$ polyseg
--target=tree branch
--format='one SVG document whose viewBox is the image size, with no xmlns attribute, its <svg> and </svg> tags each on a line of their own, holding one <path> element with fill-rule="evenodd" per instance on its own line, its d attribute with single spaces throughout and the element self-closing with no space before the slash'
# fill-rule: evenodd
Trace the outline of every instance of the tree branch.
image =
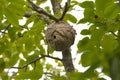
<svg viewBox="0 0 120 80">
<path fill-rule="evenodd" d="M 59 20 L 63 20 L 63 19 L 65 15 L 69 9 L 71 0 L 67 0 L 66 4 L 65 2 L 65 7 L 63 12 L 60 18 L 59 19 Z"/>
<path fill-rule="evenodd" d="M 36 58 L 30 62 L 22 66 L 18 67 L 12 67 L 10 68 L 21 69 L 25 68 L 25 72 L 28 66 L 29 65 L 34 63 L 34 70 L 36 67 L 36 62 L 41 59 L 47 57 L 49 58 L 58 60 L 62 62 L 62 59 L 48 55 L 43 55 L 42 53 L 41 57 L 37 58 Z"/>
<path fill-rule="evenodd" d="M 114 33 L 115 32 L 110 31 L 112 35 L 113 34 L 116 38 L 117 37 L 119 36 Z"/>
<path fill-rule="evenodd" d="M 41 17 L 47 24 L 51 23 L 49 21 L 49 19 L 46 15 L 42 14 L 38 14 L 37 16 Z M 34 14 L 35 13 L 29 12 L 25 12 L 24 17 L 28 18 Z"/>
<path fill-rule="evenodd" d="M 60 2 L 57 0 L 51 0 L 51 2 L 54 14 L 56 14 L 60 11 L 61 7 Z"/>
<path fill-rule="evenodd" d="M 31 4 L 30 8 L 35 11 L 41 14 L 41 13 L 47 16 L 51 19 L 52 19 L 57 22 L 60 21 L 58 19 L 51 14 L 47 12 L 43 9 L 39 7 L 30 0 L 26 0 Z"/>
<path fill-rule="evenodd" d="M 64 66 L 66 72 L 73 72 L 75 70 L 74 67 L 72 60 L 72 58 L 71 53 L 69 49 L 65 49 L 67 50 L 62 51 L 62 55 L 63 57 L 62 62 Z"/>
</svg>

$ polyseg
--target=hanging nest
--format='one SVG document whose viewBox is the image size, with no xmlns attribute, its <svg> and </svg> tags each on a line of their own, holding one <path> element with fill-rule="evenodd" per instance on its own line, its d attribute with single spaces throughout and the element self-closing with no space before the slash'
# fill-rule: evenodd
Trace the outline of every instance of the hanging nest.
<svg viewBox="0 0 120 80">
<path fill-rule="evenodd" d="M 74 43 L 75 37 L 76 32 L 75 31 L 72 27 L 72 26 L 65 22 L 62 21 L 58 22 L 54 22 L 47 26 L 49 27 L 47 28 L 45 36 L 46 36 L 46 40 L 49 46 L 51 46 L 54 50 L 59 51 L 63 51 L 67 49 L 67 48 L 71 48 L 69 47 Z"/>
</svg>

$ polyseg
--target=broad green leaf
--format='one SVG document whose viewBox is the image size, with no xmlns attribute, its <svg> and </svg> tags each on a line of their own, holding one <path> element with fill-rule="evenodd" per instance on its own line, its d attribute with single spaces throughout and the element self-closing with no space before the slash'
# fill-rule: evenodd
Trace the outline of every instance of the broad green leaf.
<svg viewBox="0 0 120 80">
<path fill-rule="evenodd" d="M 104 11 L 104 9 L 112 4 L 115 0 L 97 0 L 95 1 L 96 9 L 96 10 L 100 11 Z"/>
<path fill-rule="evenodd" d="M 18 1 L 14 0 L 7 0 L 8 2 L 15 3 L 23 5 L 25 4 L 25 1 L 23 0 L 16 0 Z"/>
<path fill-rule="evenodd" d="M 102 46 L 104 52 L 109 54 L 110 53 L 111 53 L 117 48 L 118 44 L 118 42 L 116 41 L 114 36 L 112 35 L 105 35 L 102 40 L 101 42 L 101 46 Z"/>
<path fill-rule="evenodd" d="M 36 2 L 37 5 L 43 4 L 48 0 L 37 0 L 37 4 Z"/>
<path fill-rule="evenodd" d="M 89 28 L 90 33 L 91 32 L 94 32 L 96 29 L 96 25 L 91 25 Z"/>
<path fill-rule="evenodd" d="M 14 12 L 14 13 L 19 19 L 23 17 L 25 13 L 24 6 L 24 5 L 19 4 L 21 3 L 16 3 L 16 1 L 14 2 L 12 2 L 9 6 L 10 9 L 15 11 Z"/>
<path fill-rule="evenodd" d="M 19 58 L 19 54 L 17 53 L 12 53 L 11 57 L 10 58 L 10 62 L 8 67 L 12 67 L 13 66 L 18 62 Z"/>
<path fill-rule="evenodd" d="M 89 50 L 83 53 L 81 57 L 81 62 L 84 67 L 86 67 L 94 64 L 98 61 L 98 57 L 96 51 L 94 51 L 94 49 L 90 51 Z M 91 47 L 92 47 L 92 46 L 91 45 Z M 96 58 L 96 59 L 95 60 L 95 58 Z M 86 59 L 87 59 L 87 60 L 86 61 Z"/>
<path fill-rule="evenodd" d="M 1 54 L 5 51 L 6 47 L 5 43 L 1 40 L 0 41 L 0 54 Z"/>
<path fill-rule="evenodd" d="M 40 46 L 37 47 L 40 49 L 40 54 L 45 54 L 45 50 L 41 44 Z"/>
<path fill-rule="evenodd" d="M 27 25 L 35 20 L 35 18 L 36 18 L 34 14 L 30 16 L 26 21 L 26 25 Z"/>
<path fill-rule="evenodd" d="M 114 3 L 115 0 L 96 0 L 95 3 L 96 9 L 96 13 L 100 15 L 102 15 L 104 11 L 106 8 L 107 7 Z"/>
<path fill-rule="evenodd" d="M 71 5 L 78 5 L 80 3 L 78 1 L 72 0 L 71 3 Z"/>
<path fill-rule="evenodd" d="M 32 38 L 27 38 L 26 36 L 25 45 L 25 50 L 26 48 L 27 52 L 30 52 L 35 48 L 34 43 Z"/>
<path fill-rule="evenodd" d="M 17 79 L 40 79 L 42 77 L 43 71 L 42 65 L 41 65 L 39 61 L 37 63 L 36 61 L 36 66 L 35 70 L 27 70 L 25 73 L 23 69 L 23 72 L 21 71 L 18 76 L 14 77 Z"/>
<path fill-rule="evenodd" d="M 89 44 L 89 39 L 90 41 L 89 37 L 86 37 L 82 39 L 82 41 L 81 39 L 77 45 L 78 49 L 78 53 L 80 53 L 80 52 L 85 50 L 85 48 L 86 50 Z"/>
<path fill-rule="evenodd" d="M 52 69 L 52 64 L 47 63 L 46 65 L 46 69 L 49 70 L 51 67 Z"/>
<path fill-rule="evenodd" d="M 92 32 L 87 29 L 83 29 L 80 34 L 85 35 L 90 35 L 91 33 Z"/>
<path fill-rule="evenodd" d="M 54 49 L 49 46 L 48 50 L 50 51 L 48 52 L 52 54 L 54 51 Z"/>
<path fill-rule="evenodd" d="M 4 71 L 5 66 L 5 62 L 4 62 L 3 58 L 0 58 L 0 73 Z"/>
<path fill-rule="evenodd" d="M 32 35 L 33 33 L 39 35 L 40 34 L 41 36 L 41 32 L 45 29 L 43 28 L 47 25 L 45 23 L 38 18 L 36 18 L 34 22 L 33 27 L 32 26 L 31 31 Z"/>
<path fill-rule="evenodd" d="M 71 23 L 76 23 L 77 21 L 77 19 L 71 14 L 66 14 L 64 18 L 65 21 L 68 21 L 66 20 L 73 22 Z"/>
<path fill-rule="evenodd" d="M 98 78 L 98 80 L 107 80 L 104 78 Z"/>
<path fill-rule="evenodd" d="M 19 53 L 21 53 L 24 49 L 23 44 L 24 46 L 24 41 L 25 41 L 23 37 L 19 38 L 17 41 L 16 48 Z"/>
<path fill-rule="evenodd" d="M 82 73 L 75 71 L 77 72 L 66 73 L 68 77 L 72 80 L 78 80 L 83 79 L 81 80 L 86 80 L 86 77 L 83 78 L 82 75 Z"/>
<path fill-rule="evenodd" d="M 18 26 L 18 19 L 16 15 L 13 10 L 14 9 L 12 9 L 8 7 L 6 8 L 5 8 L 4 12 L 6 17 L 9 22 L 15 26 Z"/>
<path fill-rule="evenodd" d="M 5 28 L 3 24 L 4 23 L 0 23 L 0 31 L 4 29 Z"/>
<path fill-rule="evenodd" d="M 6 72 L 1 72 L 3 73 L 0 73 L 1 80 L 6 80 L 10 79 L 10 77 L 9 79 L 7 74 L 4 73 Z"/>
<path fill-rule="evenodd" d="M 94 9 L 88 8 L 87 7 L 84 11 L 84 17 L 87 21 L 88 22 L 93 22 L 94 20 L 95 12 L 94 14 Z"/>
<path fill-rule="evenodd" d="M 95 68 L 98 66 L 95 64 L 91 66 L 90 66 L 87 71 L 85 71 L 82 75 L 83 78 L 86 77 L 86 79 L 90 79 L 94 78 L 94 77 L 98 77 L 98 74 L 95 70 Z M 95 80 L 96 80 L 97 79 L 95 79 Z M 93 80 L 94 80 L 94 79 L 93 79 Z"/>
<path fill-rule="evenodd" d="M 99 43 L 102 39 L 102 38 L 104 35 L 106 31 L 102 28 L 102 25 L 100 29 L 97 29 L 92 32 L 91 39 L 91 44 L 99 44 Z"/>
<path fill-rule="evenodd" d="M 34 35 L 35 35 L 34 39 L 35 45 L 39 47 L 41 43 L 39 42 L 43 39 L 43 35 L 39 32 L 39 35 L 35 33 Z"/>
<path fill-rule="evenodd" d="M 105 8 L 104 15 L 105 17 L 109 19 L 113 19 L 117 16 L 120 11 L 119 9 L 120 9 L 118 5 L 116 4 L 113 4 L 109 5 L 109 6 Z"/>
<path fill-rule="evenodd" d="M 1 5 L 0 7 L 0 12 L 1 10 L 0 15 L 0 24 L 3 19 L 3 11 Z M 1 30 L 1 29 L 0 28 L 0 30 Z"/>
<path fill-rule="evenodd" d="M 46 6 L 45 9 L 48 13 L 51 13 L 50 7 L 48 6 Z"/>
<path fill-rule="evenodd" d="M 82 23 L 83 24 L 87 22 L 88 22 L 88 20 L 84 18 L 83 18 L 79 20 L 77 24 L 78 24 Z"/>
<path fill-rule="evenodd" d="M 90 8 L 94 9 L 95 5 L 93 1 L 87 1 L 80 3 L 80 6 L 84 8 Z"/>
<path fill-rule="evenodd" d="M 8 33 L 11 39 L 11 42 L 14 42 L 16 39 L 16 29 L 13 27 L 8 29 Z"/>
</svg>

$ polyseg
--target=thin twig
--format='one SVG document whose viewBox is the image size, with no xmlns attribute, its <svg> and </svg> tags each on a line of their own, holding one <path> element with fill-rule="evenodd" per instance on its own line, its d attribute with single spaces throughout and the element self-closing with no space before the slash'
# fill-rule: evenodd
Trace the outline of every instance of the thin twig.
<svg viewBox="0 0 120 80">
<path fill-rule="evenodd" d="M 45 75 L 51 75 L 56 77 L 60 77 L 52 73 L 48 72 L 44 72 Z"/>
<path fill-rule="evenodd" d="M 37 58 L 36 58 L 30 62 L 22 66 L 18 67 L 10 67 L 12 68 L 21 69 L 29 67 L 27 66 L 29 65 L 33 63 L 34 63 L 34 68 L 35 66 L 34 70 L 36 67 L 36 61 L 37 61 L 43 58 L 48 57 L 49 58 L 58 60 L 62 62 L 62 59 L 55 57 L 47 55 L 43 55 L 42 53 L 41 57 Z"/>
<path fill-rule="evenodd" d="M 110 31 L 115 37 L 118 37 L 114 32 Z"/>
<path fill-rule="evenodd" d="M 51 14 L 47 12 L 43 9 L 39 7 L 30 0 L 26 0 L 31 4 L 31 7 L 30 8 L 35 11 L 41 14 L 41 13 L 47 16 L 51 19 L 52 19 L 57 22 L 60 21 L 58 19 Z"/>
<path fill-rule="evenodd" d="M 64 17 L 68 10 L 70 6 L 70 1 L 72 0 L 67 0 L 66 5 L 65 3 L 65 7 L 63 13 L 59 19 L 59 20 L 63 20 Z"/>
</svg>

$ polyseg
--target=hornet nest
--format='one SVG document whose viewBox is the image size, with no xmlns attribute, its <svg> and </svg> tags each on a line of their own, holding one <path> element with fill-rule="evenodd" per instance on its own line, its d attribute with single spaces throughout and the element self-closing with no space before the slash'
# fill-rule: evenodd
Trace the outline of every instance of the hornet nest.
<svg viewBox="0 0 120 80">
<path fill-rule="evenodd" d="M 76 32 L 75 31 L 72 27 L 72 26 L 65 22 L 61 21 L 57 22 L 54 22 L 49 25 L 48 25 L 45 36 L 46 36 L 46 40 L 49 46 L 51 46 L 54 50 L 59 51 L 63 51 L 69 48 L 70 48 L 70 46 L 74 43 L 75 37 Z"/>
</svg>

